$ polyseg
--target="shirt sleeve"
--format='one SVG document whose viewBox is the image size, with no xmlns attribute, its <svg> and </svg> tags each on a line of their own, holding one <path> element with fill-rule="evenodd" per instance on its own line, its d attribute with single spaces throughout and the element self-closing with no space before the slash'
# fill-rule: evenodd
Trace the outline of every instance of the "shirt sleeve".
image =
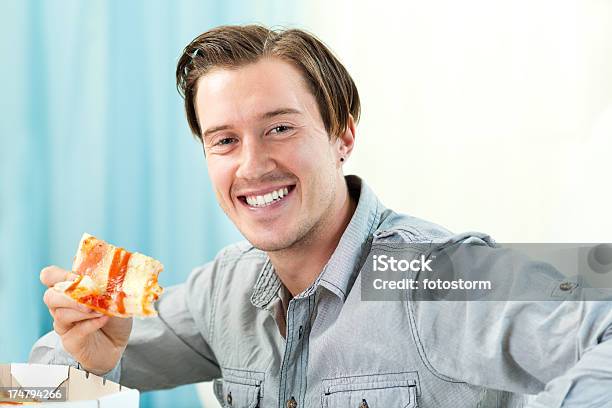
<svg viewBox="0 0 612 408">
<path fill-rule="evenodd" d="M 143 391 L 170 388 L 181 385 L 206 381 L 221 377 L 220 369 L 214 354 L 206 340 L 207 324 L 210 320 L 210 299 L 205 297 L 212 291 L 209 278 L 212 270 L 216 267 L 215 263 L 210 263 L 193 271 L 186 283 L 167 288 L 155 306 L 159 316 L 141 319 L 135 318 L 128 344 L 124 353 L 116 367 L 104 376 L 108 379 L 120 383 L 125 386 Z M 38 339 L 31 352 L 30 362 L 50 364 L 61 364 L 77 366 L 77 362 L 62 348 L 60 337 L 54 331 Z"/>
<path fill-rule="evenodd" d="M 573 286 L 568 290 L 567 278 L 550 264 L 533 259 L 510 250 L 497 247 L 488 238 L 472 236 L 466 239 L 455 239 L 453 245 L 462 245 L 462 256 L 450 258 L 451 276 L 487 280 L 502 285 L 492 297 L 480 296 L 453 301 L 443 299 L 423 301 L 412 299 L 407 304 L 414 320 L 415 335 L 432 370 L 446 378 L 494 389 L 536 396 L 530 400 L 529 408 L 603 406 L 609 402 L 612 379 L 612 302 L 603 300 L 593 301 L 585 297 L 585 292 Z"/>
<path fill-rule="evenodd" d="M 570 407 L 605 406 L 610 403 L 610 398 L 612 394 L 612 316 L 610 302 L 597 302 L 588 302 L 581 310 L 584 315 L 584 319 L 579 326 L 575 337 L 576 343 L 574 347 L 563 351 L 566 357 L 574 364 L 564 372 L 557 372 L 558 376 L 547 382 L 544 390 L 538 394 L 527 408 Z M 554 350 L 549 354 L 554 355 Z"/>
</svg>

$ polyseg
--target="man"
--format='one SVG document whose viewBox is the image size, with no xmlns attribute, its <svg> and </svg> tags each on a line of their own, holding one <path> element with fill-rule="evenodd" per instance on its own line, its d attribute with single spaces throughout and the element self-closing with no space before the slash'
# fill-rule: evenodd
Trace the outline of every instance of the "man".
<svg viewBox="0 0 612 408">
<path fill-rule="evenodd" d="M 203 144 L 209 173 L 220 205 L 248 241 L 223 249 L 213 261 L 195 270 L 185 284 L 169 288 L 156 305 L 159 317 L 136 321 L 100 316 L 48 289 L 44 299 L 54 318 L 54 331 L 36 342 L 30 360 L 47 363 L 78 364 L 87 370 L 141 390 L 165 388 L 214 379 L 216 396 L 227 407 L 479 407 L 522 406 L 525 394 L 539 394 L 530 407 L 606 406 L 612 393 L 612 314 L 608 303 L 569 302 L 566 298 L 544 302 L 491 302 L 419 301 L 411 297 L 395 301 L 367 301 L 361 296 L 372 253 L 397 244 L 413 249 L 436 242 L 447 246 L 465 243 L 470 259 L 495 259 L 491 271 L 508 260 L 488 236 L 476 233 L 454 235 L 440 226 L 386 209 L 361 179 L 343 175 L 342 167 L 353 150 L 360 105 L 357 89 L 346 69 L 320 41 L 301 30 L 275 31 L 254 25 L 217 27 L 199 36 L 187 46 L 177 66 L 177 85 L 184 98 L 189 127 Z M 543 276 L 556 285 L 565 285 L 526 260 L 520 267 L 528 272 L 518 289 L 540 288 Z M 41 280 L 47 287 L 71 277 L 69 272 L 50 266 L 41 272 Z"/>
</svg>

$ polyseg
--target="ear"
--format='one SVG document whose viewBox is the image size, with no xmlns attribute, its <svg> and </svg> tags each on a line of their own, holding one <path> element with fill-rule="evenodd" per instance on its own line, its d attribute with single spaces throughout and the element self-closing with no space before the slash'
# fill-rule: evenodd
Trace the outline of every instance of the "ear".
<svg viewBox="0 0 612 408">
<path fill-rule="evenodd" d="M 335 143 L 336 147 L 337 162 L 341 165 L 347 160 L 351 153 L 353 149 L 355 141 L 355 132 L 356 130 L 354 118 L 349 114 L 347 125 L 345 129 L 337 138 Z"/>
</svg>

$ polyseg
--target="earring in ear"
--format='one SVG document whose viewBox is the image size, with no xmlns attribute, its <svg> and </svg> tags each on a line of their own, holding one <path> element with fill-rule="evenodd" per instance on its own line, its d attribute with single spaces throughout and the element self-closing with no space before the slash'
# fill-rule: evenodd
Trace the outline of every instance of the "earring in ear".
<svg viewBox="0 0 612 408">
<path fill-rule="evenodd" d="M 341 157 L 340 160 L 342 162 L 344 162 L 345 158 L 344 160 L 344 157 Z"/>
</svg>

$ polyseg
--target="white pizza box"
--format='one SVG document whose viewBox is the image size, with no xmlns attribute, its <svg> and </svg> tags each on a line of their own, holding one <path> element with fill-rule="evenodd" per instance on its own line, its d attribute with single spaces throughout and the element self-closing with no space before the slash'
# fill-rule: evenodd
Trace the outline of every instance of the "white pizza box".
<svg viewBox="0 0 612 408">
<path fill-rule="evenodd" d="M 139 391 L 127 388 L 90 373 L 69 366 L 59 365 L 51 365 L 15 363 L 11 364 L 0 364 L 0 401 L 7 401 L 8 389 L 18 389 L 27 390 L 44 388 L 42 394 L 48 394 L 50 390 L 59 389 L 66 393 L 64 402 L 54 402 L 50 399 L 32 406 L 50 408 L 137 408 L 139 404 Z M 0 402 L 0 407 L 9 406 Z"/>
</svg>

